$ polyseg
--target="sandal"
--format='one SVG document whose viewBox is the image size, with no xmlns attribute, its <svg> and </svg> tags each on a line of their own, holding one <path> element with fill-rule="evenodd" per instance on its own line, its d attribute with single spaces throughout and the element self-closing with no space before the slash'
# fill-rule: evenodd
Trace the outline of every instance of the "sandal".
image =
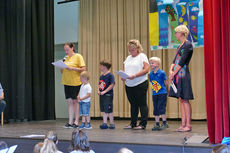
<svg viewBox="0 0 230 153">
<path fill-rule="evenodd" d="M 144 130 L 146 128 L 140 125 L 139 126 L 132 128 L 135 130 Z"/>
<path fill-rule="evenodd" d="M 188 132 L 192 131 L 192 127 L 191 126 L 187 126 L 182 129 L 177 132 Z"/>
<path fill-rule="evenodd" d="M 184 127 L 185 129 L 185 126 L 181 126 L 175 130 L 178 132 L 181 131 Z"/>
</svg>

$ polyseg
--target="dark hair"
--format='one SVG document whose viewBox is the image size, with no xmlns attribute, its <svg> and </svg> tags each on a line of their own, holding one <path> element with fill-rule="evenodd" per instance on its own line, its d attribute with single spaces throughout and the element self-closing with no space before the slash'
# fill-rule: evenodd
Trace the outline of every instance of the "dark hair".
<svg viewBox="0 0 230 153">
<path fill-rule="evenodd" d="M 110 69 L 112 64 L 111 63 L 110 61 L 106 60 L 102 60 L 100 63 L 100 65 L 104 66 L 108 69 Z"/>
<path fill-rule="evenodd" d="M 78 150 L 85 151 L 90 151 L 90 143 L 89 143 L 87 135 L 85 131 L 81 130 L 77 130 L 79 129 L 76 130 L 72 132 L 72 137 L 71 142 L 70 151 Z"/>
<path fill-rule="evenodd" d="M 70 47 L 71 48 L 73 48 L 74 53 L 75 51 L 75 45 L 72 43 L 68 42 L 63 45 L 65 46 L 66 45 Z"/>
<path fill-rule="evenodd" d="M 213 153 L 230 153 L 230 148 L 225 144 L 221 144 L 216 146 L 212 149 Z"/>
<path fill-rule="evenodd" d="M 7 144 L 5 143 L 7 142 L 1 141 L 0 142 L 0 150 L 8 148 Z"/>
</svg>

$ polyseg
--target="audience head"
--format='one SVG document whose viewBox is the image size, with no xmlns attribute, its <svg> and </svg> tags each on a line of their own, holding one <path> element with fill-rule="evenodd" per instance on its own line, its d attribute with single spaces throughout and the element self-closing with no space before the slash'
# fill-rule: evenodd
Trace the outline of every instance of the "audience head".
<svg viewBox="0 0 230 153">
<path fill-rule="evenodd" d="M 127 148 L 121 148 L 118 153 L 134 153 L 132 151 Z"/>
<path fill-rule="evenodd" d="M 40 151 L 43 145 L 43 142 L 38 142 L 40 143 L 37 143 L 34 147 L 33 153 L 40 153 Z"/>
<path fill-rule="evenodd" d="M 85 131 L 84 130 L 80 130 L 76 129 L 78 130 L 73 131 L 72 136 L 71 144 L 70 149 L 70 151 L 75 151 L 73 150 L 80 151 L 90 151 L 90 143 L 89 143 L 87 135 Z"/>
<path fill-rule="evenodd" d="M 0 142 L 0 150 L 8 148 L 7 144 L 5 143 L 7 142 L 1 141 Z"/>
<path fill-rule="evenodd" d="M 47 139 L 45 139 L 42 147 L 40 151 L 40 153 L 56 153 L 58 150 L 55 143 L 51 140 Z"/>
<path fill-rule="evenodd" d="M 55 131 L 50 131 L 46 134 L 45 139 L 47 139 L 53 141 L 56 145 L 58 142 L 58 138 L 56 133 L 53 132 Z"/>
<path fill-rule="evenodd" d="M 216 146 L 212 149 L 212 153 L 230 153 L 230 148 L 225 144 L 221 144 Z"/>
</svg>

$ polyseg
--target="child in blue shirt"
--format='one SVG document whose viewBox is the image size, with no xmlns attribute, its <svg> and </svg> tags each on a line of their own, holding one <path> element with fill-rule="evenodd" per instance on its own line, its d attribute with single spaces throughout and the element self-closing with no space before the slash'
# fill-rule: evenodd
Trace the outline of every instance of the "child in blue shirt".
<svg viewBox="0 0 230 153">
<path fill-rule="evenodd" d="M 113 90 L 115 83 L 114 75 L 108 70 L 111 68 L 111 63 L 108 61 L 104 60 L 100 62 L 100 70 L 104 73 L 100 76 L 98 88 L 98 94 L 100 97 L 100 110 L 102 114 L 103 118 L 103 124 L 101 125 L 100 126 L 101 129 L 115 129 L 114 119 L 113 112 Z M 107 123 L 107 119 L 109 116 L 110 122 L 110 126 L 108 127 Z"/>
<path fill-rule="evenodd" d="M 150 57 L 150 66 L 152 70 L 149 75 L 152 91 L 152 95 L 154 110 L 154 114 L 156 123 L 154 127 L 151 129 L 154 131 L 158 130 L 162 130 L 169 127 L 167 123 L 166 118 L 165 111 L 166 113 L 167 95 L 167 78 L 165 72 L 159 68 L 160 66 L 161 61 L 160 58 L 156 57 L 152 57 L 151 59 Z M 160 127 L 160 120 L 159 122 L 160 116 L 161 115 L 163 122 L 163 123 Z"/>
</svg>

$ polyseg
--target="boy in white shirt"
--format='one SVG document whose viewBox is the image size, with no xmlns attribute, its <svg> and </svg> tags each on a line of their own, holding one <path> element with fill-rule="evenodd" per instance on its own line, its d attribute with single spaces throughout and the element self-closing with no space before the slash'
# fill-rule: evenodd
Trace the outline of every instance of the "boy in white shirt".
<svg viewBox="0 0 230 153">
<path fill-rule="evenodd" d="M 92 93 L 92 89 L 88 81 L 89 81 L 89 73 L 87 71 L 83 71 L 80 76 L 80 77 L 82 83 L 78 97 L 79 107 L 80 116 L 82 116 L 82 124 L 78 127 L 81 129 L 92 129 L 92 127 L 90 123 L 90 109 L 91 101 L 90 103 L 91 98 L 90 98 Z"/>
</svg>

